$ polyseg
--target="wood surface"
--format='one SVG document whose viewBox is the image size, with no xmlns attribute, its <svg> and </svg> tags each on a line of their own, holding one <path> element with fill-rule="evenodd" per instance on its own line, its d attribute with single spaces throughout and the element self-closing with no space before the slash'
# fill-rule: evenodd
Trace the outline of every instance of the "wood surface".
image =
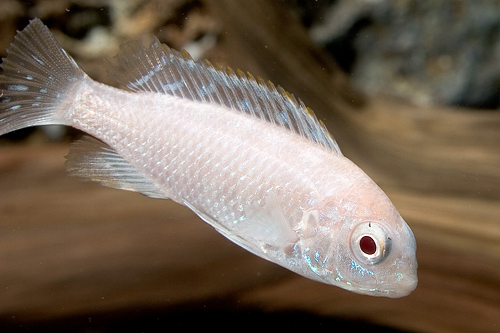
<svg viewBox="0 0 500 333">
<path fill-rule="evenodd" d="M 311 43 L 302 27 L 277 1 L 204 1 L 208 12 L 220 23 L 222 34 L 211 56 L 237 68 L 247 70 L 279 84 L 302 99 L 327 125 L 338 141 L 344 153 L 368 173 L 386 192 L 416 234 L 419 284 L 410 296 L 398 300 L 364 296 L 308 280 L 254 256 L 228 241 L 186 209 L 169 201 L 149 199 L 138 194 L 105 188 L 69 177 L 64 170 L 64 156 L 70 147 L 66 144 L 49 144 L 0 147 L 0 327 L 26 327 L 67 318 L 76 318 L 84 325 L 90 317 L 159 309 L 178 311 L 192 304 L 204 304 L 208 310 L 229 311 L 241 309 L 274 315 L 289 312 L 313 314 L 316 321 L 326 323 L 332 318 L 348 319 L 347 328 L 359 321 L 407 331 L 438 332 L 500 332 L 500 112 L 440 108 L 420 108 L 379 96 L 365 96 L 351 87 L 347 78 L 328 56 Z"/>
</svg>

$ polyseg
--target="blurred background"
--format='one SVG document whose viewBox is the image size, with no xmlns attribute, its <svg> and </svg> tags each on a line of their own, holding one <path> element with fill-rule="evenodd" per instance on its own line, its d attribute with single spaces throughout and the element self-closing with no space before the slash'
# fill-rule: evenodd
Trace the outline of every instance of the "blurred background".
<svg viewBox="0 0 500 333">
<path fill-rule="evenodd" d="M 174 49 L 185 49 L 194 57 L 248 71 L 285 88 L 310 106 L 333 134 L 345 155 L 359 165 L 384 189 L 415 233 L 418 245 L 419 285 L 410 296 L 400 299 L 385 299 L 359 295 L 310 281 L 256 257 L 228 241 L 186 209 L 169 201 L 155 200 L 68 177 L 64 169 L 64 156 L 80 132 L 64 127 L 29 128 L 0 137 L 0 332 L 144 332 L 170 329 L 201 328 L 261 329 L 294 328 L 383 332 L 496 332 L 500 330 L 500 92 L 500 1 L 447 0 L 435 1 L 399 0 L 255 0 L 44 0 L 34 1 L 0 0 L 0 55 L 4 58 L 17 30 L 22 30 L 34 16 L 40 18 L 89 76 L 101 82 L 117 86 L 106 74 L 106 60 L 116 55 L 120 44 L 136 39 L 147 45 L 154 35 Z"/>
</svg>

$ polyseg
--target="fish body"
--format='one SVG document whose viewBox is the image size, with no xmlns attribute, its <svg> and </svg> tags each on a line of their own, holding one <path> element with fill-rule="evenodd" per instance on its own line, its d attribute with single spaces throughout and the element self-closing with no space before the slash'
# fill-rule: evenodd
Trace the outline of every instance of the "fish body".
<svg viewBox="0 0 500 333">
<path fill-rule="evenodd" d="M 3 64 L 4 74 L 0 78 L 0 135 L 27 126 L 54 124 L 72 126 L 90 135 L 73 144 L 66 163 L 70 173 L 111 187 L 139 192 L 154 198 L 170 199 L 188 207 L 227 238 L 253 253 L 311 279 L 341 287 L 355 292 L 377 296 L 400 297 L 409 294 L 416 286 L 416 243 L 412 232 L 383 191 L 360 169 L 344 156 L 327 130 L 302 103 L 280 88 L 243 73 L 215 67 L 209 63 L 195 62 L 187 55 L 174 51 L 154 40 L 148 50 L 136 43 L 127 43 L 114 60 L 110 75 L 134 92 L 126 91 L 101 84 L 90 79 L 64 51 L 40 20 L 35 19 L 16 37 Z"/>
</svg>

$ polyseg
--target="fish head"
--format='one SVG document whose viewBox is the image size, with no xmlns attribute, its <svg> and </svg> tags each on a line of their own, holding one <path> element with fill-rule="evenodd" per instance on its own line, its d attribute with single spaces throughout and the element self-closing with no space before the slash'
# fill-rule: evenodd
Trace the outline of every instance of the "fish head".
<svg viewBox="0 0 500 333">
<path fill-rule="evenodd" d="M 351 224 L 345 226 L 338 235 L 339 239 L 337 245 L 333 248 L 335 255 L 335 270 L 331 276 L 324 276 L 328 280 L 335 279 L 336 283 L 341 284 L 344 288 L 358 293 L 376 296 L 384 296 L 394 298 L 406 296 L 416 288 L 417 280 L 416 242 L 413 233 L 404 220 L 399 216 L 398 227 L 394 228 L 394 223 L 388 223 L 383 220 L 352 220 Z"/>
<path fill-rule="evenodd" d="M 318 276 L 317 280 L 344 288 L 353 292 L 375 296 L 381 296 L 394 298 L 406 296 L 416 288 L 417 280 L 416 242 L 412 231 L 380 188 L 368 195 L 352 192 L 339 201 L 331 198 L 325 202 L 317 212 L 317 220 L 315 227 L 308 229 L 315 230 L 302 241 L 302 255 L 307 265 Z"/>
</svg>

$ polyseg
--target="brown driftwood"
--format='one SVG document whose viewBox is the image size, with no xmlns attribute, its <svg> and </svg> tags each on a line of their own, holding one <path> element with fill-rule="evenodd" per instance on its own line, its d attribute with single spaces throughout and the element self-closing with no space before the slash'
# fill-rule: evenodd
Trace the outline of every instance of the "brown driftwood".
<svg viewBox="0 0 500 333">
<path fill-rule="evenodd" d="M 404 330 L 438 332 L 493 332 L 500 328 L 500 131 L 500 113 L 440 108 L 422 109 L 391 100 L 364 96 L 350 88 L 348 82 L 332 61 L 312 44 L 303 30 L 277 2 L 205 0 L 207 10 L 219 22 L 222 36 L 211 55 L 217 59 L 223 58 L 228 65 L 250 71 L 283 86 L 300 98 L 322 118 L 339 142 L 346 156 L 350 157 L 382 186 L 415 232 L 418 244 L 419 286 L 410 296 L 395 300 L 363 296 L 305 279 L 247 253 L 224 238 L 186 209 L 168 201 L 148 199 L 137 194 L 99 187 L 67 176 L 63 164 L 68 145 L 52 145 L 0 148 L 0 324 L 17 325 L 78 316 L 88 316 L 132 309 L 177 308 L 188 304 L 220 300 L 222 311 L 238 307 L 268 312 L 299 311 L 318 315 L 319 320 L 336 317 L 367 321 Z"/>
</svg>

